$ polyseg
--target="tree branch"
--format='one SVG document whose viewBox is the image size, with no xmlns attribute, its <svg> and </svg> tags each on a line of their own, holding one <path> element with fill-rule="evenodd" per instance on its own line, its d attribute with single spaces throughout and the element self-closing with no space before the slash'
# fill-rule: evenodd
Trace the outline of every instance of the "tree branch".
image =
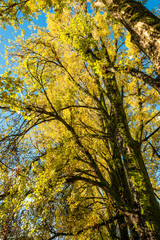
<svg viewBox="0 0 160 240">
<path fill-rule="evenodd" d="M 121 215 L 116 215 L 118 216 L 115 216 L 107 220 L 100 223 L 96 224 L 92 226 L 90 226 L 80 230 L 75 234 L 72 232 L 69 233 L 65 232 L 57 232 L 53 231 L 54 233 L 54 235 L 47 240 L 52 240 L 59 236 L 71 236 L 78 235 L 86 231 L 91 229 L 94 230 L 106 225 L 113 222 L 118 219 L 120 219 Z"/>
<path fill-rule="evenodd" d="M 159 128 L 160 130 L 160 125 L 158 128 L 146 137 L 143 139 L 142 140 L 142 141 L 146 141 L 151 137 L 157 132 L 158 132 Z"/>
</svg>

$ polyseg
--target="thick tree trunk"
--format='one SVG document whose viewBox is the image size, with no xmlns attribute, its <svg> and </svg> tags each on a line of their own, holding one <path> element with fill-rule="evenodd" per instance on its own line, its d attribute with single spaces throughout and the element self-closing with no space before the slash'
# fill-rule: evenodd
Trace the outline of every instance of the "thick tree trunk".
<svg viewBox="0 0 160 240">
<path fill-rule="evenodd" d="M 106 86 L 108 93 L 108 97 L 113 106 L 114 110 L 115 119 L 117 120 L 117 129 L 115 129 L 119 135 L 123 140 L 125 148 L 125 151 L 122 150 L 123 158 L 125 162 L 125 166 L 128 179 L 130 186 L 133 205 L 129 206 L 132 208 L 131 212 L 128 211 L 124 212 L 129 219 L 135 227 L 140 239 L 160 239 L 160 229 L 159 225 L 160 219 L 160 209 L 159 204 L 154 194 L 152 187 L 141 153 L 140 144 L 134 140 L 131 136 L 128 125 L 125 113 L 123 108 L 123 104 L 114 75 L 113 73 L 107 73 L 104 82 Z"/>
<path fill-rule="evenodd" d="M 136 44 L 141 51 L 145 53 L 152 62 L 154 66 L 156 72 L 158 76 L 160 73 L 160 19 L 153 14 L 139 2 L 132 0 L 102 0 L 102 1 L 112 13 L 114 18 L 115 18 L 121 21 L 121 22 L 127 29 L 131 34 L 132 38 L 132 42 Z M 151 84 L 155 86 L 155 88 L 160 90 L 160 77 L 159 77 Z"/>
<path fill-rule="evenodd" d="M 118 218 L 118 222 L 120 234 L 120 239 L 123 240 L 130 240 L 130 238 L 128 234 L 128 231 L 126 221 L 124 217 L 125 216 L 122 216 Z"/>
</svg>

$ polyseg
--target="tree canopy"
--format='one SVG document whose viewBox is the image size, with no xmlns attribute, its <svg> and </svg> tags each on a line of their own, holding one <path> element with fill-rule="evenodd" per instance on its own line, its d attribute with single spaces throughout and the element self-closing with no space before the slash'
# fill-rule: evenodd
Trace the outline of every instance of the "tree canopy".
<svg viewBox="0 0 160 240">
<path fill-rule="evenodd" d="M 58 239 L 119 239 L 123 240 L 160 239 L 159 172 L 159 126 L 160 113 L 158 109 L 159 99 L 158 31 L 159 19 L 147 10 L 141 3 L 134 1 L 103 1 L 101 6 L 96 5 L 95 1 L 43 1 L 25 0 L 27 1 L 1 1 L 0 6 L 2 23 L 4 27 L 8 24 L 16 26 L 24 19 L 32 18 L 43 9 L 47 16 L 47 29 L 33 25 L 34 33 L 26 38 L 23 32 L 6 50 L 6 56 L 8 63 L 5 73 L 0 76 L 0 84 L 1 88 L 0 97 L 1 122 L 0 139 L 1 146 L 0 153 L 1 184 L 0 189 L 0 235 L 3 240 L 14 239 L 43 239 L 47 240 Z M 144 37 L 149 40 L 144 47 Z M 154 42 L 155 47 L 149 49 Z M 48 11 L 54 6 L 54 11 Z M 157 53 L 154 59 L 153 53 Z"/>
<path fill-rule="evenodd" d="M 130 32 L 133 43 L 137 45 L 139 49 L 147 55 L 153 63 L 155 70 L 158 75 L 160 74 L 160 52 L 159 54 L 160 44 L 159 40 L 160 38 L 160 22 L 159 18 L 149 11 L 143 4 L 147 2 L 147 0 L 138 1 L 132 0 L 97 0 L 101 4 L 96 5 L 96 1 L 92 0 L 78 0 L 74 1 L 81 5 L 87 5 L 90 1 L 94 6 L 94 7 L 98 6 L 98 8 L 102 6 L 106 11 L 110 11 L 113 17 L 121 22 L 127 29 Z M 21 20 L 26 19 L 31 19 L 29 18 L 36 15 L 42 10 L 47 11 L 53 7 L 58 14 L 64 11 L 72 9 L 73 0 L 39 0 L 41 1 L 29 0 L 20 1 L 18 0 L 3 0 L 0 4 L 0 20 L 5 28 L 5 24 L 12 24 L 16 26 Z M 154 87 L 160 91 L 160 80 L 158 76 L 157 79 L 153 81 L 149 81 Z M 21 12 L 22 16 L 20 18 L 18 13 Z"/>
</svg>

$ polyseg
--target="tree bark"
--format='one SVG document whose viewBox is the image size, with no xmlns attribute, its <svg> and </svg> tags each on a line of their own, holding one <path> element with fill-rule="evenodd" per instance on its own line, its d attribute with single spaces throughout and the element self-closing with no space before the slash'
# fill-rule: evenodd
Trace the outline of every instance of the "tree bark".
<svg viewBox="0 0 160 240">
<path fill-rule="evenodd" d="M 132 0 L 102 0 L 105 5 L 111 12 L 114 18 L 115 18 L 121 22 L 127 29 L 130 32 L 131 36 L 132 42 L 137 45 L 140 50 L 148 56 L 148 57 L 152 62 L 155 69 L 156 74 L 159 75 L 160 73 L 160 19 L 157 17 L 152 13 L 144 6 L 139 2 Z M 160 78 L 157 78 L 153 83 L 156 86 L 154 87 L 160 89 Z"/>
<path fill-rule="evenodd" d="M 116 82 L 114 74 L 112 73 L 106 75 L 106 79 L 104 79 L 104 82 L 108 91 L 108 97 L 113 105 L 114 109 L 115 119 L 117 119 L 117 128 L 116 130 L 123 140 L 126 150 L 122 152 L 125 163 L 128 180 L 130 185 L 131 193 L 133 201 L 132 211 L 130 213 L 126 211 L 126 215 L 130 220 L 135 227 L 139 235 L 139 239 L 146 239 L 151 240 L 160 238 L 160 228 L 158 223 L 160 222 L 160 209 L 159 204 L 155 196 L 144 162 L 142 155 L 141 156 L 140 144 L 132 138 L 129 129 L 124 109 L 123 108 L 123 103 Z"/>
</svg>

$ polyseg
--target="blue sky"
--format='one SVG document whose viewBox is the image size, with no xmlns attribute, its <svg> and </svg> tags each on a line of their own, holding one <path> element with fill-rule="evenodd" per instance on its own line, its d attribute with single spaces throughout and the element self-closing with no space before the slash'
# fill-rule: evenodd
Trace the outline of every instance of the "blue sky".
<svg viewBox="0 0 160 240">
<path fill-rule="evenodd" d="M 0 74 L 2 73 L 4 69 L 5 61 L 3 57 L 4 57 L 5 49 L 5 44 L 7 47 L 8 43 L 8 40 L 14 40 L 14 38 L 15 36 L 20 34 L 21 32 L 21 30 L 18 30 L 16 33 L 14 28 L 10 26 L 8 26 L 5 31 L 1 26 L 0 29 Z M 45 27 L 46 25 L 46 21 L 45 14 L 41 14 L 43 15 L 40 15 L 38 20 L 35 20 L 34 18 L 34 22 L 39 26 Z M 26 33 L 26 36 L 29 36 L 31 32 L 29 28 L 29 27 L 31 24 L 30 22 L 26 21 L 25 23 L 21 25 L 20 29 L 24 29 Z"/>
<path fill-rule="evenodd" d="M 20 32 L 19 30 L 16 34 L 15 31 L 12 27 L 7 27 L 7 29 L 5 30 L 0 27 L 0 74 L 3 73 L 4 68 L 5 64 L 5 60 L 3 59 L 4 53 L 4 45 L 8 45 L 8 41 L 9 39 L 14 40 L 14 35 L 16 35 L 20 34 Z M 157 10 L 157 14 L 159 8 L 159 14 L 160 12 L 160 0 L 148 0 L 147 5 L 146 5 L 149 10 L 153 10 L 155 7 Z M 40 15 L 38 20 L 33 20 L 38 24 L 36 25 L 41 26 L 45 27 L 46 26 L 46 22 L 45 15 L 43 14 L 41 15 Z M 26 32 L 26 36 L 30 34 L 30 29 L 29 31 L 28 26 L 31 24 L 27 22 L 25 22 L 22 26 L 21 24 L 21 29 L 23 28 Z"/>
</svg>

